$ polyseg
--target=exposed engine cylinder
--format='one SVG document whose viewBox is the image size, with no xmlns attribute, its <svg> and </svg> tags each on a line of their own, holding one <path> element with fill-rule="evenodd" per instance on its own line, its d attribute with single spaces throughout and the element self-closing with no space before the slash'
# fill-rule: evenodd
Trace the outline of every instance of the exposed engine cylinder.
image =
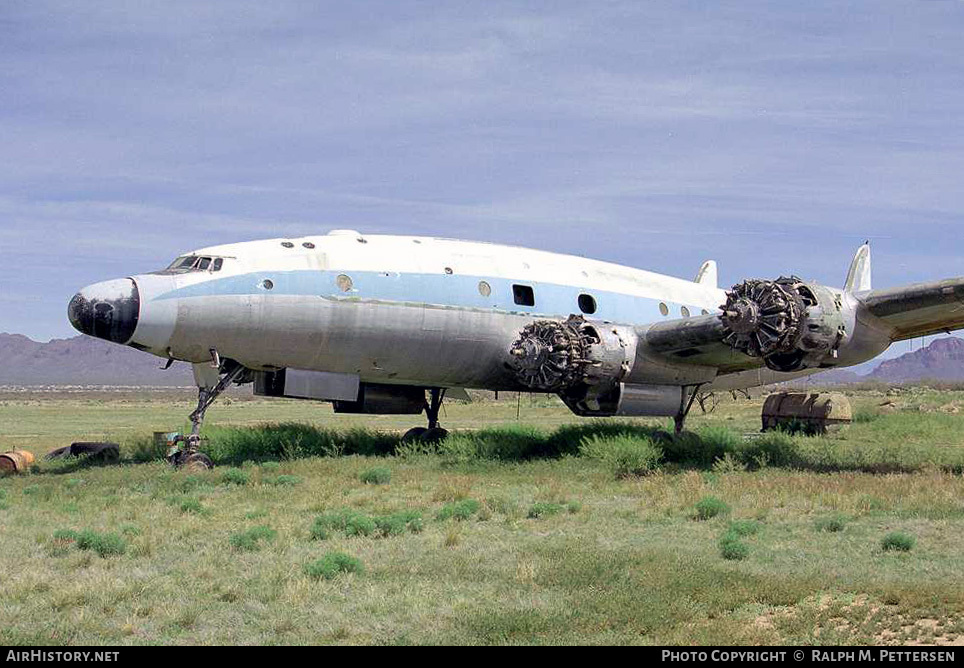
<svg viewBox="0 0 964 668">
<path fill-rule="evenodd" d="M 761 280 L 749 280 L 735 286 L 727 294 L 727 302 L 723 305 L 721 318 L 724 328 L 724 342 L 742 353 L 763 359 L 768 367 L 777 371 L 787 372 L 824 365 L 828 358 L 833 358 L 847 333 L 842 311 L 843 307 L 840 295 L 826 287 L 807 284 L 795 277 L 781 277 L 775 281 Z"/>
<path fill-rule="evenodd" d="M 533 322 L 525 327 L 510 348 L 509 365 L 521 385 L 533 390 L 548 392 L 557 392 L 579 386 L 611 385 L 617 382 L 631 369 L 635 354 L 635 335 L 630 331 L 620 331 L 616 328 L 588 322 L 581 316 L 571 315 L 566 321 L 544 320 Z"/>
</svg>

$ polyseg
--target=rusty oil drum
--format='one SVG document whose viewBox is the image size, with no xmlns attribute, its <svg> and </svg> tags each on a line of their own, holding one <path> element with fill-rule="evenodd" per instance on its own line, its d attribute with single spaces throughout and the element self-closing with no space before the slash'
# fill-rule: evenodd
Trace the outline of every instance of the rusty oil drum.
<svg viewBox="0 0 964 668">
<path fill-rule="evenodd" d="M 21 473 L 26 472 L 35 461 L 34 455 L 28 451 L 18 450 L 0 454 L 0 474 Z"/>
<path fill-rule="evenodd" d="M 800 431 L 810 434 L 821 434 L 852 422 L 853 414 L 849 399 L 841 393 L 800 393 L 782 392 L 768 396 L 762 411 L 762 432 L 778 429 L 784 429 L 791 432 Z"/>
</svg>

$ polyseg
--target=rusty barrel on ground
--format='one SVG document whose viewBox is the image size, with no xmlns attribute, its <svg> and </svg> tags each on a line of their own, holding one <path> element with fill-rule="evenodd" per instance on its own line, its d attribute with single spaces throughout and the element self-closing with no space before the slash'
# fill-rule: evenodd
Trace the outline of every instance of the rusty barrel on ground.
<svg viewBox="0 0 964 668">
<path fill-rule="evenodd" d="M 793 432 L 801 432 L 809 434 L 823 434 L 830 430 L 852 422 L 853 412 L 849 401 L 845 395 L 838 393 L 803 393 L 782 392 L 768 396 L 762 411 L 762 431 L 781 429 Z"/>
<path fill-rule="evenodd" d="M 0 454 L 0 474 L 17 473 L 21 473 L 26 472 L 35 461 L 34 455 L 28 451 L 18 450 Z"/>
</svg>

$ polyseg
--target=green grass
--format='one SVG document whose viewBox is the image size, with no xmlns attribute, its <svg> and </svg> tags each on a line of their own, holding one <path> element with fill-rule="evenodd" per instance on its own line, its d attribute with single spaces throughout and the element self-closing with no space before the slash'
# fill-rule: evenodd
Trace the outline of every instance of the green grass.
<svg viewBox="0 0 964 668">
<path fill-rule="evenodd" d="M 566 510 L 566 505 L 559 503 L 540 502 L 532 505 L 528 511 L 528 518 L 535 519 L 559 514 Z"/>
<path fill-rule="evenodd" d="M 646 475 L 658 469 L 659 464 L 663 457 L 663 450 L 648 437 L 626 433 L 614 435 L 585 437 L 580 444 L 580 455 L 603 462 L 612 472 L 615 478 L 621 478 Z"/>
<path fill-rule="evenodd" d="M 363 483 L 377 485 L 389 484 L 391 480 L 391 470 L 386 467 L 375 467 L 365 471 L 360 474 L 359 478 Z"/>
<path fill-rule="evenodd" d="M 817 519 L 814 524 L 817 531 L 831 533 L 841 532 L 845 529 L 848 519 L 845 515 L 838 513 L 833 514 L 823 517 Z"/>
<path fill-rule="evenodd" d="M 53 536 L 55 542 L 65 544 L 72 544 L 80 550 L 96 552 L 100 557 L 107 557 L 124 554 L 127 549 L 127 544 L 122 537 L 115 533 L 107 532 L 100 532 L 89 529 L 78 531 L 61 529 L 56 531 Z"/>
<path fill-rule="evenodd" d="M 884 537 L 881 542 L 881 548 L 885 551 L 893 551 L 908 552 L 912 550 L 916 543 L 916 539 L 912 536 L 903 532 L 891 532 Z"/>
<path fill-rule="evenodd" d="M 218 453 L 213 472 L 174 472 L 162 461 L 139 462 L 135 442 L 150 442 L 151 431 L 178 429 L 194 406 L 193 392 L 1 394 L 0 429 L 6 444 L 32 448 L 36 455 L 78 439 L 122 442 L 123 463 L 114 467 L 40 461 L 38 472 L 0 478 L 0 569 L 5 574 L 0 605 L 0 632 L 6 644 L 681 644 L 772 645 L 945 643 L 964 636 L 963 478 L 964 416 L 941 412 L 941 407 L 964 399 L 960 391 L 905 390 L 896 413 L 882 413 L 883 395 L 868 390 L 851 397 L 856 409 L 875 415 L 828 437 L 743 438 L 759 429 L 759 402 L 723 400 L 711 416 L 694 415 L 682 439 L 669 438 L 667 420 L 578 420 L 554 399 L 523 397 L 519 426 L 515 396 L 497 403 L 447 404 L 444 419 L 457 444 L 391 456 L 399 435 L 416 422 L 411 416 L 332 415 L 329 407 L 307 402 L 230 397 L 210 408 L 205 436 Z M 604 460 L 579 454 L 584 441 L 624 438 L 652 443 L 663 455 L 651 473 L 618 477 Z M 697 503 L 706 496 L 724 500 L 731 510 L 706 521 L 692 521 Z M 342 571 L 335 561 L 309 569 L 331 551 L 363 562 L 361 575 Z M 917 540 L 910 552 L 885 551 L 881 539 L 895 531 Z M 360 475 L 379 466 L 391 469 L 391 485 L 361 484 Z M 819 530 L 822 519 L 846 517 L 843 531 Z M 227 468 L 247 475 L 245 485 L 224 482 Z"/>
<path fill-rule="evenodd" d="M 340 574 L 345 573 L 364 574 L 364 566 L 360 560 L 342 552 L 329 552 L 319 559 L 305 565 L 304 570 L 307 575 L 313 578 L 333 579 Z"/>
<path fill-rule="evenodd" d="M 481 505 L 477 500 L 470 499 L 463 500 L 446 504 L 439 510 L 436 516 L 436 520 L 443 521 L 451 519 L 458 521 L 464 521 L 469 519 L 474 515 L 479 512 Z"/>
<path fill-rule="evenodd" d="M 746 543 L 740 540 L 740 535 L 732 531 L 727 531 L 720 539 L 719 544 L 721 556 L 725 559 L 735 561 L 746 559 L 749 555 L 750 549 Z"/>
<path fill-rule="evenodd" d="M 696 503 L 693 515 L 694 519 L 702 521 L 711 519 L 719 515 L 730 513 L 730 506 L 720 499 L 714 496 L 705 496 Z"/>
<path fill-rule="evenodd" d="M 275 530 L 267 526 L 261 525 L 245 530 L 233 533 L 230 537 L 230 543 L 233 548 L 240 551 L 255 551 L 260 549 L 265 543 L 269 543 L 273 541 L 278 534 Z"/>
</svg>

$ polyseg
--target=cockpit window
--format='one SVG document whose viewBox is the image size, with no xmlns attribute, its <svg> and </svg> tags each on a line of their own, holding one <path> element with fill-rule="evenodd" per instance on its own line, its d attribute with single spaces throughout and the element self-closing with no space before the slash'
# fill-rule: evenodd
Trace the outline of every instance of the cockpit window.
<svg viewBox="0 0 964 668">
<path fill-rule="evenodd" d="M 168 267 L 164 270 L 157 273 L 164 274 L 179 274 L 191 272 L 211 271 L 213 272 L 220 271 L 223 265 L 223 258 L 213 258 L 209 256 L 192 256 L 180 256 Z"/>
</svg>

